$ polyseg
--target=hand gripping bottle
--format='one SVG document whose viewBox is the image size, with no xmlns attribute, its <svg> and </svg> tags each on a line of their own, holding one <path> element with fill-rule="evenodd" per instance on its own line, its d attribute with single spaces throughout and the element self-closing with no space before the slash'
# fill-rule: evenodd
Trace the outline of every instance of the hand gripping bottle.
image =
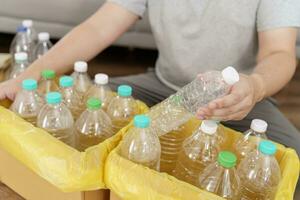
<svg viewBox="0 0 300 200">
<path fill-rule="evenodd" d="M 42 32 L 38 34 L 38 43 L 34 49 L 33 55 L 34 57 L 34 59 L 38 59 L 48 52 L 53 45 L 50 41 L 50 37 L 49 33 L 45 32 Z"/>
<path fill-rule="evenodd" d="M 199 129 L 195 132 L 183 142 L 182 149 L 179 154 L 178 158 L 174 172 L 174 176 L 181 180 L 185 181 L 191 184 L 196 185 L 198 176 L 204 169 L 206 167 L 210 164 L 216 161 L 220 149 L 218 139 L 217 130 L 218 126 L 215 121 L 204 120 L 201 125 Z"/>
<path fill-rule="evenodd" d="M 76 136 L 76 148 L 81 151 L 83 151 L 87 148 L 91 146 L 96 145 L 102 142 L 109 137 L 113 136 L 112 125 L 111 119 L 109 117 L 101 108 L 101 100 L 94 98 L 90 98 L 87 102 L 87 108 L 80 116 L 77 120 L 75 124 Z"/>
<path fill-rule="evenodd" d="M 20 53 L 16 53 L 14 56 L 15 61 L 11 71 L 10 70 L 9 75 L 7 79 L 13 79 L 20 75 L 23 71 L 24 72 L 29 65 L 28 61 L 28 57 L 27 53 L 23 52 L 19 52 Z"/>
<path fill-rule="evenodd" d="M 71 76 L 72 76 L 74 80 L 74 84 L 78 94 L 79 94 L 82 100 L 89 89 L 92 85 L 92 82 L 87 72 L 88 70 L 88 65 L 86 62 L 82 61 L 76 61 L 74 65 L 74 71 Z M 85 99 L 88 100 L 88 99 L 89 98 Z"/>
<path fill-rule="evenodd" d="M 41 101 L 38 96 L 36 91 L 37 89 L 37 80 L 27 79 L 22 82 L 22 91 L 19 92 L 16 97 L 11 107 L 11 110 L 27 121 L 35 125 L 36 125 L 37 119 L 38 114 L 42 105 L 41 106 Z"/>
<path fill-rule="evenodd" d="M 243 200 L 273 200 L 277 190 L 277 187 L 281 179 L 281 173 L 279 165 L 275 157 L 274 156 L 277 150 L 275 144 L 270 141 L 263 140 L 259 144 L 258 151 L 252 152 L 239 164 L 238 169 L 238 174 L 240 178 L 241 182 L 240 194 L 238 199 Z"/>
<path fill-rule="evenodd" d="M 153 131 L 153 130 L 149 128 L 150 120 L 148 116 L 142 115 L 138 115 L 134 117 L 134 127 L 129 130 L 122 141 L 121 146 L 120 152 L 122 156 L 134 162 L 148 167 L 155 170 L 159 171 L 160 151 L 160 143 L 157 135 Z"/>
<path fill-rule="evenodd" d="M 59 90 L 59 88 L 55 80 L 56 76 L 54 71 L 52 70 L 43 70 L 41 76 L 42 74 L 42 80 L 41 80 L 38 88 L 38 92 L 40 96 L 44 97 L 47 93 L 52 92 L 60 91 Z"/>
</svg>

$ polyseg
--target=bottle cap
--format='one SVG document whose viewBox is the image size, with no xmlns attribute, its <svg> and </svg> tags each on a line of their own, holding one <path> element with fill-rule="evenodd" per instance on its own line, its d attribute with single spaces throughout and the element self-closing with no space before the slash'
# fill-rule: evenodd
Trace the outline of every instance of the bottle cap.
<svg viewBox="0 0 300 200">
<path fill-rule="evenodd" d="M 24 20 L 22 21 L 22 25 L 27 28 L 32 27 L 33 23 L 33 21 L 29 19 Z"/>
<path fill-rule="evenodd" d="M 123 97 L 127 97 L 132 95 L 132 88 L 128 85 L 120 85 L 118 88 L 118 95 Z"/>
<path fill-rule="evenodd" d="M 64 76 L 59 79 L 59 83 L 61 87 L 69 87 L 73 86 L 73 84 L 74 82 L 72 77 L 70 76 Z"/>
<path fill-rule="evenodd" d="M 62 101 L 62 97 L 60 93 L 58 92 L 50 92 L 46 94 L 46 102 L 49 104 L 57 104 L 61 102 Z"/>
<path fill-rule="evenodd" d="M 88 64 L 86 62 L 82 61 L 78 61 L 74 63 L 74 70 L 77 72 L 81 72 L 82 73 L 87 72 L 88 66 Z"/>
<path fill-rule="evenodd" d="M 28 57 L 27 53 L 23 52 L 18 52 L 20 53 L 15 53 L 14 57 L 16 61 L 27 61 Z"/>
<path fill-rule="evenodd" d="M 202 122 L 200 128 L 203 132 L 208 134 L 212 134 L 216 133 L 218 126 L 218 125 L 215 121 L 211 120 L 205 120 L 203 121 Z"/>
<path fill-rule="evenodd" d="M 52 70 L 43 70 L 42 73 L 42 77 L 46 79 L 54 79 L 55 77 L 55 72 Z"/>
<path fill-rule="evenodd" d="M 48 41 L 50 38 L 50 34 L 47 32 L 42 32 L 38 34 L 38 37 L 39 41 Z"/>
<path fill-rule="evenodd" d="M 22 83 L 22 87 L 24 90 L 33 91 L 31 90 L 36 90 L 37 88 L 37 81 L 33 79 L 27 79 L 23 81 Z"/>
<path fill-rule="evenodd" d="M 226 68 L 222 70 L 222 75 L 225 82 L 229 85 L 233 85 L 237 82 L 239 81 L 239 75 L 237 71 L 234 67 L 230 66 L 226 67 Z"/>
<path fill-rule="evenodd" d="M 95 75 L 95 83 L 100 85 L 104 85 L 108 83 L 108 75 L 107 74 L 99 73 Z"/>
<path fill-rule="evenodd" d="M 100 109 L 102 104 L 101 100 L 96 98 L 89 98 L 87 102 L 87 108 L 94 110 Z"/>
<path fill-rule="evenodd" d="M 264 154 L 267 155 L 274 155 L 276 153 L 277 149 L 274 143 L 270 141 L 264 140 L 260 142 L 259 145 L 259 151 Z"/>
<path fill-rule="evenodd" d="M 17 28 L 17 32 L 26 32 L 27 30 L 27 28 L 23 26 L 18 26 Z"/>
<path fill-rule="evenodd" d="M 134 126 L 138 128 L 145 128 L 149 127 L 150 123 L 150 118 L 148 116 L 144 115 L 136 115 L 134 118 Z"/>
<path fill-rule="evenodd" d="M 228 151 L 221 151 L 218 155 L 218 163 L 225 168 L 230 168 L 235 167 L 237 161 L 237 157 L 232 153 Z"/>
<path fill-rule="evenodd" d="M 261 133 L 265 133 L 267 129 L 268 125 L 267 122 L 263 121 L 265 120 L 257 119 L 253 119 L 255 120 L 252 120 L 250 128 L 256 132 Z"/>
</svg>

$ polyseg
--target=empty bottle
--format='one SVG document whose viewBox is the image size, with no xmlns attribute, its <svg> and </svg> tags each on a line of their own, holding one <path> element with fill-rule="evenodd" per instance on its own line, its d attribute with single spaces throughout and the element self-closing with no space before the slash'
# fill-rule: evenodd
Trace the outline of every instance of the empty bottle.
<svg viewBox="0 0 300 200">
<path fill-rule="evenodd" d="M 238 167 L 238 174 L 241 180 L 241 184 L 240 193 L 238 199 L 243 200 L 273 200 L 277 190 L 278 185 L 281 179 L 281 174 L 279 164 L 274 156 L 277 150 L 275 145 L 270 141 L 263 140 L 259 144 L 258 151 L 251 152 L 240 164 Z"/>
<path fill-rule="evenodd" d="M 215 194 L 228 200 L 236 200 L 239 193 L 240 181 L 235 168 L 237 159 L 233 153 L 225 151 L 219 153 L 217 162 L 211 164 L 204 169 L 203 173 L 199 175 L 198 183 L 197 186 L 207 191 Z"/>
<path fill-rule="evenodd" d="M 184 87 L 176 93 L 165 100 L 161 103 L 155 106 L 150 110 L 149 115 L 152 121 L 151 125 L 156 131 L 158 135 L 162 135 L 171 131 L 178 127 L 189 120 L 197 111 L 201 107 L 216 99 L 225 95 L 229 92 L 232 85 L 236 83 L 239 79 L 239 75 L 236 70 L 232 67 L 226 67 L 222 72 L 216 71 L 211 71 L 203 74 L 199 76 L 193 81 Z"/>
<path fill-rule="evenodd" d="M 78 94 L 79 94 L 82 100 L 89 89 L 92 85 L 92 82 L 87 72 L 88 70 L 88 65 L 86 62 L 82 61 L 76 61 L 74 65 L 74 71 L 71 76 L 72 76 L 74 80 L 74 84 Z M 89 98 L 85 99 L 88 100 L 88 99 Z"/>
<path fill-rule="evenodd" d="M 59 91 L 59 88 L 55 80 L 56 76 L 54 71 L 52 70 L 43 70 L 41 76 L 42 74 L 42 80 L 41 80 L 38 88 L 38 92 L 40 95 L 40 96 L 44 97 L 47 93 L 52 92 Z"/>
<path fill-rule="evenodd" d="M 74 140 L 73 129 L 74 123 L 72 115 L 70 111 L 62 102 L 62 96 L 60 93 L 56 92 L 51 92 L 46 94 L 46 103 L 42 108 L 38 116 L 37 121 L 37 126 L 44 129 L 49 133 L 58 139 L 71 146 L 75 145 L 74 144 Z"/>
<path fill-rule="evenodd" d="M 134 162 L 148 167 L 155 170 L 159 171 L 159 166 L 161 150 L 159 139 L 155 132 L 149 127 L 150 121 L 149 117 L 142 115 L 138 115 L 134 117 L 134 128 L 130 129 L 125 136 L 123 142 L 121 143 L 121 147 L 120 151 L 122 156 Z"/>
<path fill-rule="evenodd" d="M 75 124 L 76 136 L 76 148 L 81 151 L 83 151 L 87 148 L 91 146 L 96 145 L 102 142 L 109 137 L 113 136 L 112 124 L 111 120 L 107 114 L 101 109 L 101 100 L 94 98 L 90 98 L 87 102 L 87 109 L 82 113 L 78 119 Z"/>
<path fill-rule="evenodd" d="M 38 34 L 38 44 L 35 46 L 34 51 L 34 59 L 38 59 L 48 52 L 53 45 L 50 41 L 50 37 L 49 33 L 45 32 L 42 32 Z"/>
<path fill-rule="evenodd" d="M 17 33 L 11 43 L 10 48 L 10 54 L 11 54 L 13 58 L 15 54 L 21 52 L 27 53 L 28 57 L 28 61 L 30 61 L 31 49 L 31 45 L 30 40 L 27 35 L 27 28 L 23 27 L 24 26 L 19 26 L 17 29 Z"/>
<path fill-rule="evenodd" d="M 118 87 L 118 96 L 114 97 L 111 101 L 108 107 L 107 112 L 110 117 L 112 120 L 114 131 L 116 132 L 127 125 L 139 111 L 138 105 L 137 104 L 134 98 L 132 98 L 132 89 L 130 86 L 126 85 L 122 85 Z"/>
<path fill-rule="evenodd" d="M 200 129 L 196 130 L 194 133 L 183 142 L 182 149 L 179 154 L 178 158 L 174 172 L 174 176 L 181 180 L 185 181 L 191 184 L 196 185 L 198 176 L 204 169 L 206 167 L 210 164 L 216 161 L 220 149 L 218 141 L 217 129 L 218 127 L 215 121 L 204 120 L 201 124 Z"/>
<path fill-rule="evenodd" d="M 114 96 L 111 90 L 108 85 L 108 76 L 105 74 L 100 73 L 95 75 L 95 83 L 87 92 L 85 100 L 86 100 L 92 97 L 100 99 L 103 105 L 102 104 L 102 109 L 106 111 L 109 104 Z"/>
<path fill-rule="evenodd" d="M 37 41 L 37 33 L 33 26 L 33 21 L 29 19 L 26 19 L 22 21 L 22 26 L 26 28 L 26 32 L 28 39 L 29 37 L 29 42 L 33 44 L 33 48 L 36 45 Z"/>
<path fill-rule="evenodd" d="M 237 156 L 238 156 L 240 162 L 247 154 L 248 156 L 250 152 L 256 150 L 258 147 L 259 142 L 264 139 L 267 139 L 266 132 L 268 124 L 264 121 L 259 119 L 253 119 L 251 123 L 250 130 L 249 130 L 244 133 L 244 137 L 241 138 L 236 142 L 235 147 L 235 151 Z"/>
<path fill-rule="evenodd" d="M 59 79 L 60 88 L 60 92 L 62 95 L 64 104 L 68 107 L 72 114 L 74 119 L 76 120 L 80 115 L 83 112 L 84 108 L 82 101 L 73 86 L 74 85 L 73 78 L 70 76 L 64 76 Z"/>
<path fill-rule="evenodd" d="M 12 71 L 8 71 L 8 75 L 7 79 L 13 79 L 20 75 L 23 71 L 24 72 L 29 65 L 28 61 L 28 57 L 27 53 L 23 52 L 20 52 L 15 54 L 14 59 L 15 61 L 11 70 Z"/>
<path fill-rule="evenodd" d="M 37 81 L 32 79 L 27 79 L 22 82 L 22 90 L 18 93 L 17 94 L 15 99 L 11 107 L 11 110 L 27 121 L 35 125 L 37 121 L 37 117 L 42 105 L 41 105 L 39 97 L 36 92 L 37 88 Z"/>
</svg>

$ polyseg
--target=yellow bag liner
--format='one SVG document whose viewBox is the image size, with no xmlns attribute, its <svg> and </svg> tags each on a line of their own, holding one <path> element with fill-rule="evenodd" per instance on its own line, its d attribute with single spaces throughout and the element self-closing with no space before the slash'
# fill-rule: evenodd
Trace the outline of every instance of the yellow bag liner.
<svg viewBox="0 0 300 200">
<path fill-rule="evenodd" d="M 138 164 L 136 164 L 120 156 L 118 152 L 120 147 L 118 146 L 108 156 L 105 166 L 105 182 L 109 189 L 115 192 L 121 199 L 126 200 L 169 200 L 173 199 L 188 200 L 224 200 L 224 199 L 213 194 L 202 190 L 189 184 L 179 180 L 165 173 L 160 173 Z M 282 179 L 279 185 L 275 200 L 292 200 L 299 175 L 299 160 L 295 150 L 283 146 L 279 144 L 276 144 L 278 148 L 276 158 L 279 162 L 282 174 Z M 225 127 L 221 127 L 230 140 L 226 146 L 228 147 L 242 135 L 240 133 Z M 186 133 L 191 134 L 195 128 L 199 125 L 199 121 L 195 119 L 188 121 L 183 130 Z M 127 128 L 122 129 L 120 134 L 124 135 L 131 126 L 125 127 Z"/>
<path fill-rule="evenodd" d="M 58 140 L 43 130 L 35 127 L 4 107 L 0 106 L 0 148 L 6 151 L 37 174 L 60 189 L 65 192 L 84 191 L 99 189 L 105 188 L 104 177 L 104 164 L 108 155 L 118 144 L 122 136 L 121 132 L 99 144 L 89 148 L 84 152 L 80 152 Z M 139 101 L 138 102 L 140 113 L 144 113 L 148 111 L 148 107 L 143 103 Z M 8 107 L 10 103 L 9 101 L 1 101 L 0 105 Z"/>
</svg>

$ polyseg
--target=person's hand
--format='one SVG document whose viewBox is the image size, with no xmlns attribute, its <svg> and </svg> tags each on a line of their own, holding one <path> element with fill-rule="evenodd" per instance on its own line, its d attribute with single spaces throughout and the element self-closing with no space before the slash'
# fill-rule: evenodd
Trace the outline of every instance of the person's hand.
<svg viewBox="0 0 300 200">
<path fill-rule="evenodd" d="M 0 100 L 9 99 L 13 101 L 18 91 L 21 89 L 20 84 L 16 79 L 13 79 L 0 83 Z"/>
<path fill-rule="evenodd" d="M 253 75 L 249 76 L 240 74 L 240 81 L 235 84 L 231 89 L 228 95 L 215 100 L 211 102 L 206 106 L 199 109 L 196 116 L 200 119 L 210 119 L 222 121 L 235 120 L 240 120 L 247 116 L 247 114 L 251 111 L 255 104 L 259 101 L 264 97 L 263 89 L 263 83 L 258 75 Z"/>
</svg>

